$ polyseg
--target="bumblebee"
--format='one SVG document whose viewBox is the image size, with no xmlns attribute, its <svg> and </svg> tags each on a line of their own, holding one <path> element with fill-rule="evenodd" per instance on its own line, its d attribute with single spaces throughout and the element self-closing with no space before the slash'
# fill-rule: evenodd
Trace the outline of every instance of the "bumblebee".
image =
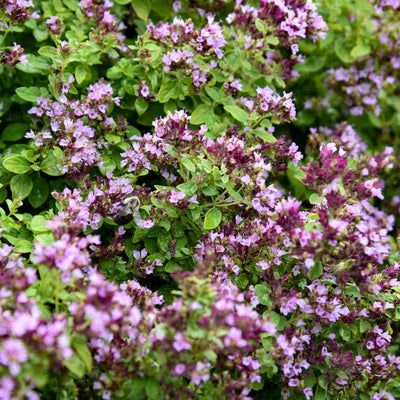
<svg viewBox="0 0 400 400">
<path fill-rule="evenodd" d="M 139 206 L 140 208 L 140 201 L 137 196 L 133 196 L 125 199 L 121 204 L 121 206 L 115 214 L 114 221 L 119 225 L 125 225 L 133 220 L 137 223 L 140 219 Z"/>
</svg>

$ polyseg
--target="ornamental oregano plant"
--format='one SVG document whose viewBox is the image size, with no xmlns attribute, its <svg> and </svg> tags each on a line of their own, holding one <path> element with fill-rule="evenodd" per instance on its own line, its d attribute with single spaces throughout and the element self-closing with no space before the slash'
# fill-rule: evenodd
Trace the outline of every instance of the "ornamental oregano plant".
<svg viewBox="0 0 400 400">
<path fill-rule="evenodd" d="M 335 399 L 388 400 L 400 398 L 400 240 L 399 236 L 400 198 L 400 83 L 400 4 L 398 0 L 237 0 L 233 2 L 225 0 L 0 0 L 0 398 L 39 400 L 110 399 L 165 400 Z"/>
</svg>

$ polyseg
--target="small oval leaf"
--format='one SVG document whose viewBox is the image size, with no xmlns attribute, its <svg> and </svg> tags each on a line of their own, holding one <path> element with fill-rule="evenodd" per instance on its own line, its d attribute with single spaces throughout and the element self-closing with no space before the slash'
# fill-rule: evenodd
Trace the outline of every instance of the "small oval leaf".
<svg viewBox="0 0 400 400">
<path fill-rule="evenodd" d="M 30 193 L 32 191 L 33 185 L 32 179 L 29 176 L 25 175 L 15 175 L 17 176 L 13 176 L 10 182 L 10 186 L 13 200 L 18 198 L 22 200 L 26 198 Z"/>
<path fill-rule="evenodd" d="M 31 205 L 35 208 L 36 208 L 42 205 L 46 200 L 49 194 L 49 187 L 47 181 L 39 176 L 35 176 L 37 177 L 33 177 L 33 188 L 28 197 L 28 199 Z"/>
<path fill-rule="evenodd" d="M 9 125 L 3 130 L 2 136 L 3 140 L 8 141 L 17 141 L 23 138 L 25 135 L 29 127 L 27 124 L 19 123 L 13 123 Z"/>
<path fill-rule="evenodd" d="M 17 94 L 20 98 L 29 102 L 35 103 L 37 98 L 41 96 L 41 92 L 39 88 L 37 87 L 20 87 L 15 90 Z"/>
<path fill-rule="evenodd" d="M 23 174 L 29 171 L 31 166 L 31 165 L 27 159 L 21 155 L 17 154 L 12 154 L 3 160 L 3 166 L 9 171 L 18 174 Z"/>
<path fill-rule="evenodd" d="M 310 275 L 310 279 L 313 280 L 317 279 L 318 278 L 322 275 L 323 270 L 321 262 L 317 261 L 316 261 L 314 266 L 311 268 Z"/>
<path fill-rule="evenodd" d="M 208 210 L 205 216 L 204 224 L 204 228 L 207 229 L 215 229 L 220 223 L 222 218 L 222 214 L 221 211 L 216 208 L 211 208 L 213 209 Z"/>
<path fill-rule="evenodd" d="M 247 122 L 248 117 L 248 113 L 243 110 L 239 107 L 235 105 L 227 105 L 223 108 L 230 114 L 231 114 L 234 119 L 243 123 Z"/>
</svg>

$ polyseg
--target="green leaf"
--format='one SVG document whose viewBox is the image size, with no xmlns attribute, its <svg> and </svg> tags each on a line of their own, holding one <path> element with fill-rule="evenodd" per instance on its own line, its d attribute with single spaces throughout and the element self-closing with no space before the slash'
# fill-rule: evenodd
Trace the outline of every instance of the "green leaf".
<svg viewBox="0 0 400 400">
<path fill-rule="evenodd" d="M 43 172 L 51 176 L 58 176 L 62 174 L 62 164 L 61 164 L 59 159 L 52 155 L 49 155 L 41 162 L 40 167 Z"/>
<path fill-rule="evenodd" d="M 367 111 L 366 113 L 370 122 L 377 128 L 382 128 L 382 119 L 376 115 L 373 111 Z"/>
<path fill-rule="evenodd" d="M 26 198 L 30 193 L 33 187 L 33 183 L 31 178 L 29 176 L 25 175 L 15 175 L 17 176 L 13 176 L 10 182 L 10 186 L 12 194 L 12 198 L 15 199 L 19 198 L 22 200 Z"/>
<path fill-rule="evenodd" d="M 47 181 L 39 176 L 40 175 L 37 175 L 33 177 L 33 188 L 28 197 L 28 200 L 33 207 L 36 208 L 41 206 L 47 200 L 49 193 L 49 187 Z"/>
<path fill-rule="evenodd" d="M 188 170 L 192 172 L 194 172 L 196 171 L 196 167 L 191 160 L 185 157 L 186 158 L 182 158 L 181 163 L 182 161 L 183 166 Z"/>
<path fill-rule="evenodd" d="M 217 359 L 218 358 L 216 352 L 212 350 L 205 350 L 203 353 L 205 357 L 209 360 L 214 364 L 216 363 Z"/>
<path fill-rule="evenodd" d="M 158 223 L 158 225 L 162 227 L 166 230 L 169 231 L 171 228 L 171 224 L 169 220 L 167 219 L 161 219 Z"/>
<path fill-rule="evenodd" d="M 37 233 L 46 232 L 50 230 L 45 224 L 47 220 L 43 215 L 35 215 L 32 219 L 30 225 L 30 227 L 33 233 Z"/>
<path fill-rule="evenodd" d="M 32 242 L 25 239 L 22 239 L 18 240 L 14 247 L 14 251 L 18 253 L 29 253 L 32 251 L 33 247 Z"/>
<path fill-rule="evenodd" d="M 171 242 L 172 238 L 171 234 L 170 233 L 166 231 L 162 231 L 157 237 L 157 243 L 160 250 L 167 253 L 169 244 Z"/>
<path fill-rule="evenodd" d="M 262 381 L 260 382 L 253 382 L 251 386 L 251 389 L 257 391 L 261 390 L 264 386 L 264 382 Z"/>
<path fill-rule="evenodd" d="M 181 192 L 183 189 L 184 193 L 185 191 L 186 197 L 190 197 L 194 195 L 196 193 L 197 189 L 197 187 L 194 182 L 190 181 L 189 182 L 182 184 L 178 185 L 177 187 Z"/>
<path fill-rule="evenodd" d="M 155 379 L 151 378 L 150 378 L 146 380 L 145 386 L 145 390 L 147 397 L 148 395 L 149 400 L 157 400 L 161 398 L 160 386 L 160 382 Z"/>
<path fill-rule="evenodd" d="M 225 187 L 228 192 L 231 195 L 234 200 L 239 202 L 243 200 L 241 194 L 234 190 L 234 186 L 233 182 L 230 181 L 224 182 L 224 178 L 229 178 L 228 176 L 224 176 L 221 180 L 225 183 Z"/>
<path fill-rule="evenodd" d="M 214 186 L 208 186 L 202 189 L 202 193 L 206 195 L 207 196 L 213 196 L 218 194 L 218 189 Z"/>
<path fill-rule="evenodd" d="M 320 204 L 322 202 L 323 198 L 316 193 L 312 193 L 309 199 L 309 202 L 312 204 Z"/>
<path fill-rule="evenodd" d="M 49 35 L 47 31 L 46 30 L 38 29 L 34 29 L 33 31 L 33 35 L 37 42 L 41 42 L 47 39 Z M 30 55 L 29 60 L 30 62 L 31 57 Z"/>
<path fill-rule="evenodd" d="M 266 42 L 270 44 L 275 46 L 279 44 L 279 39 L 275 36 L 270 36 L 266 37 Z"/>
<path fill-rule="evenodd" d="M 261 127 L 266 128 L 268 129 L 272 124 L 271 120 L 270 120 L 266 118 L 265 118 L 261 121 L 260 125 Z"/>
<path fill-rule="evenodd" d="M 267 288 L 265 284 L 257 284 L 254 289 L 254 290 L 258 297 L 261 297 L 268 293 L 268 292 Z"/>
<path fill-rule="evenodd" d="M 285 88 L 286 88 L 286 84 L 284 80 L 278 75 L 277 75 L 273 77 L 275 78 L 275 80 L 280 87 Z"/>
<path fill-rule="evenodd" d="M 182 89 L 180 83 L 174 80 L 166 80 L 168 81 L 164 81 L 160 88 L 158 95 L 158 98 L 161 103 L 165 103 L 166 102 L 172 98 L 174 99 L 178 99 L 182 93 Z"/>
<path fill-rule="evenodd" d="M 143 98 L 137 98 L 135 101 L 135 108 L 139 116 L 140 115 L 141 115 L 147 110 L 148 106 L 148 102 Z"/>
<path fill-rule="evenodd" d="M 176 261 L 172 260 L 170 260 L 166 265 L 164 269 L 166 271 L 164 272 L 173 273 L 175 270 L 179 265 Z"/>
<path fill-rule="evenodd" d="M 213 169 L 213 176 L 215 181 L 218 182 L 216 181 L 221 181 L 222 175 L 221 177 L 221 173 L 218 167 L 216 166 L 214 166 Z"/>
<path fill-rule="evenodd" d="M 35 103 L 37 98 L 42 95 L 41 90 L 37 87 L 20 87 L 15 90 L 18 96 L 22 99 L 31 102 Z"/>
<path fill-rule="evenodd" d="M 317 279 L 318 278 L 322 275 L 323 269 L 321 262 L 317 260 L 316 262 L 315 260 L 315 265 L 311 268 L 310 275 L 310 279 L 313 280 Z"/>
<path fill-rule="evenodd" d="M 264 34 L 266 33 L 265 26 L 264 22 L 260 19 L 258 17 L 255 21 L 255 26 L 259 32 L 263 33 Z"/>
<path fill-rule="evenodd" d="M 31 169 L 31 164 L 26 159 L 26 158 L 21 155 L 17 154 L 12 154 L 8 156 L 3 160 L 3 166 L 9 171 L 18 174 L 23 174 L 27 172 Z"/>
<path fill-rule="evenodd" d="M 356 298 L 361 298 L 362 296 L 358 287 L 353 284 L 352 285 L 345 288 L 344 292 L 346 296 L 352 296 Z"/>
<path fill-rule="evenodd" d="M 78 3 L 74 0 L 63 0 L 63 3 L 72 11 L 76 11 L 80 8 L 79 7 Z"/>
<path fill-rule="evenodd" d="M 200 163 L 206 172 L 209 173 L 212 171 L 212 166 L 211 162 L 205 159 L 201 159 L 203 160 L 200 160 Z"/>
<path fill-rule="evenodd" d="M 13 123 L 9 125 L 3 130 L 2 136 L 3 140 L 8 141 L 17 141 L 23 138 L 25 135 L 29 127 L 27 124 L 19 123 Z"/>
<path fill-rule="evenodd" d="M 207 122 L 209 118 L 210 114 L 213 114 L 213 110 L 211 105 L 203 104 L 201 104 L 194 110 L 191 116 L 190 123 L 194 124 L 195 125 L 199 125 Z"/>
<path fill-rule="evenodd" d="M 371 52 L 371 47 L 367 44 L 358 43 L 355 47 L 354 46 L 350 53 L 352 57 L 357 58 L 365 56 L 370 54 Z"/>
<path fill-rule="evenodd" d="M 199 221 L 201 216 L 201 209 L 200 207 L 196 207 L 196 208 L 190 210 L 193 222 L 194 221 Z"/>
<path fill-rule="evenodd" d="M 40 233 L 42 234 L 38 234 L 35 236 L 35 240 L 39 243 L 45 246 L 50 246 L 54 241 L 55 240 L 53 234 L 51 233 Z"/>
<path fill-rule="evenodd" d="M 255 131 L 255 134 L 264 140 L 265 142 L 270 143 L 275 143 L 277 140 L 272 133 L 269 132 L 263 129 L 262 131 L 261 129 Z"/>
<path fill-rule="evenodd" d="M 174 113 L 177 108 L 176 101 L 175 101 L 171 99 L 168 102 L 164 103 L 164 113 L 167 114 L 169 112 Z"/>
<path fill-rule="evenodd" d="M 139 377 L 135 377 L 129 380 L 125 380 L 123 384 L 123 392 L 125 396 L 124 398 L 128 400 L 144 400 L 146 399 L 146 395 L 144 392 L 145 380 Z"/>
<path fill-rule="evenodd" d="M 46 363 L 40 363 L 42 364 L 37 364 L 29 367 L 31 368 L 28 370 L 29 376 L 33 381 L 35 385 L 38 389 L 43 388 L 48 382 L 49 375 L 48 372 L 47 368 L 45 367 Z"/>
<path fill-rule="evenodd" d="M 104 155 L 103 154 L 102 160 L 102 164 L 101 171 L 104 173 L 113 171 L 116 167 L 116 163 L 110 156 Z"/>
<path fill-rule="evenodd" d="M 222 97 L 222 91 L 217 89 L 213 87 L 210 87 L 206 86 L 205 89 L 206 92 L 211 99 L 215 101 L 219 101 Z"/>
<path fill-rule="evenodd" d="M 0 204 L 4 202 L 6 200 L 8 193 L 7 194 L 7 189 L 5 187 L 1 187 L 0 190 Z"/>
<path fill-rule="evenodd" d="M 316 379 L 314 374 L 311 374 L 311 375 L 304 379 L 305 386 L 308 387 L 312 388 L 316 383 Z"/>
<path fill-rule="evenodd" d="M 237 278 L 235 282 L 239 289 L 243 290 L 248 286 L 249 282 L 248 277 L 244 274 L 241 273 Z"/>
<path fill-rule="evenodd" d="M 364 333 L 369 330 L 371 326 L 369 322 L 367 321 L 361 321 L 360 324 L 360 333 Z"/>
<path fill-rule="evenodd" d="M 144 21 L 147 21 L 150 11 L 150 2 L 147 0 L 132 0 L 131 4 L 135 12 L 140 19 Z"/>
<path fill-rule="evenodd" d="M 301 73 L 310 73 L 319 71 L 323 66 L 326 60 L 322 57 L 314 56 L 308 56 L 305 61 L 304 63 L 298 63 L 296 66 L 296 70 L 300 72 Z"/>
<path fill-rule="evenodd" d="M 239 53 L 238 49 L 235 49 L 233 52 L 227 55 L 225 55 L 225 60 L 232 70 L 236 70 L 241 65 L 242 59 L 240 52 Z"/>
<path fill-rule="evenodd" d="M 152 10 L 156 13 L 163 18 L 165 18 L 171 11 L 169 7 L 170 6 L 169 3 L 164 0 L 153 0 L 152 3 Z"/>
<path fill-rule="evenodd" d="M 89 73 L 88 72 L 82 65 L 78 65 L 75 70 L 75 77 L 78 84 L 79 85 L 83 82 L 89 77 Z"/>
<path fill-rule="evenodd" d="M 64 360 L 63 363 L 65 367 L 79 378 L 83 378 L 85 374 L 85 365 L 82 360 L 78 357 L 78 355 L 74 353 L 68 360 Z"/>
<path fill-rule="evenodd" d="M 354 57 L 351 54 L 352 44 L 348 42 L 349 41 L 345 38 L 340 38 L 335 41 L 335 50 L 336 54 L 340 60 L 346 63 L 350 63 L 354 61 Z"/>
<path fill-rule="evenodd" d="M 348 342 L 351 340 L 351 331 L 350 327 L 346 326 L 342 328 L 340 328 L 340 334 L 343 339 Z"/>
<path fill-rule="evenodd" d="M 241 123 L 246 123 L 248 119 L 248 113 L 243 110 L 239 107 L 235 105 L 225 105 L 224 108 L 228 113 L 232 115 L 232 117 L 238 121 L 243 122 Z"/>
<path fill-rule="evenodd" d="M 205 215 L 204 224 L 204 228 L 207 229 L 215 229 L 220 223 L 222 218 L 222 214 L 221 211 L 214 207 L 215 208 L 209 209 Z"/>
<path fill-rule="evenodd" d="M 325 400 L 327 399 L 326 394 L 326 390 L 322 389 L 321 387 L 317 387 L 317 389 L 315 393 L 315 400 Z"/>
<path fill-rule="evenodd" d="M 21 62 L 17 64 L 16 68 L 23 72 L 28 73 L 41 73 L 41 74 L 48 70 L 48 62 L 46 58 L 41 56 L 35 56 L 31 54 L 29 56 L 29 62 L 25 65 L 24 66 Z M 45 40 L 46 39 L 48 35 L 46 31 L 45 30 L 46 36 Z"/>
<path fill-rule="evenodd" d="M 72 346 L 76 351 L 79 357 L 83 362 L 85 364 L 86 370 L 87 372 L 91 373 L 92 369 L 92 366 L 93 362 L 91 353 L 86 343 L 86 339 L 83 337 L 79 337 L 81 338 L 74 338 L 72 342 Z"/>
<path fill-rule="evenodd" d="M 58 56 L 58 52 L 56 48 L 51 46 L 42 46 L 38 51 L 38 52 L 41 56 L 48 57 L 52 59 L 56 56 Z"/>
</svg>

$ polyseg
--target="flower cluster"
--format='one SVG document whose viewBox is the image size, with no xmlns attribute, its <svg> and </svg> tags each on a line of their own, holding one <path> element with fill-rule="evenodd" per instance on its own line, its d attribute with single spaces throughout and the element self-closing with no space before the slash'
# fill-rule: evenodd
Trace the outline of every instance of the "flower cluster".
<svg viewBox="0 0 400 400">
<path fill-rule="evenodd" d="M 150 37 L 166 46 L 174 46 L 178 48 L 187 45 L 197 53 L 205 55 L 215 55 L 218 59 L 222 58 L 224 54 L 222 50 L 226 43 L 226 41 L 220 25 L 214 21 L 214 17 L 208 17 L 208 23 L 200 30 L 197 32 L 191 20 L 184 21 L 177 16 L 172 23 L 159 23 L 156 27 L 152 23 L 148 25 L 147 29 Z"/>
<path fill-rule="evenodd" d="M 32 0 L 2 0 L 0 3 L 0 32 L 3 36 L 0 41 L 0 45 L 3 43 L 9 31 L 13 31 L 14 26 L 22 24 L 30 19 L 39 19 L 39 15 L 36 11 L 32 12 L 34 5 Z M 0 51 L 0 66 L 4 65 L 10 67 L 17 65 L 19 63 L 26 65 L 28 61 L 23 49 L 20 44 L 15 43 L 14 41 L 12 49 Z"/>
<path fill-rule="evenodd" d="M 154 376 L 161 380 L 165 398 L 174 398 L 177 393 L 188 396 L 195 396 L 195 387 L 226 389 L 235 399 L 247 399 L 251 382 L 260 381 L 260 372 L 261 362 L 254 354 L 258 347 L 257 342 L 263 334 L 274 335 L 276 331 L 275 325 L 260 317 L 254 308 L 259 303 L 254 292 L 242 293 L 223 274 L 208 278 L 180 272 L 174 276 L 182 285 L 182 296 L 170 305 L 163 305 L 162 297 L 142 287 L 135 281 L 126 282 L 118 286 L 109 282 L 94 269 L 89 269 L 87 277 L 88 283 L 85 289 L 87 294 L 84 302 L 70 304 L 69 311 L 73 317 L 74 331 L 89 337 L 88 346 L 95 361 L 108 369 L 108 376 L 94 376 L 93 389 L 98 390 L 105 396 L 115 387 L 115 382 L 123 381 L 131 372 L 133 363 L 135 365 L 134 374 L 138 376 Z M 141 361 L 144 356 L 157 355 L 155 364 L 147 365 Z M 181 384 L 183 379 L 189 379 L 194 385 L 193 389 L 186 388 Z M 235 379 L 230 375 L 230 371 L 235 373 Z M 189 284 L 183 284 L 184 280 L 189 280 Z M 235 393 L 238 388 L 241 394 Z"/>
<path fill-rule="evenodd" d="M 400 5 L 397 0 L 371 0 L 372 3 L 374 3 L 375 10 L 380 13 L 384 11 L 384 8 L 387 9 L 399 10 Z"/>
<path fill-rule="evenodd" d="M 0 249 L 0 281 L 2 289 L 0 295 L 0 370 L 0 388 L 2 397 L 6 399 L 17 398 L 29 398 L 35 400 L 40 398 L 35 391 L 34 371 L 37 367 L 37 359 L 41 358 L 40 369 L 44 370 L 51 367 L 55 369 L 61 368 L 64 360 L 68 360 L 73 353 L 70 342 L 69 333 L 67 326 L 67 319 L 65 315 L 55 313 L 50 318 L 44 318 L 41 305 L 35 297 L 28 296 L 25 291 L 38 283 L 36 270 L 30 266 L 25 266 L 24 261 L 20 255 L 13 252 L 12 246 L 2 245 Z"/>
<path fill-rule="evenodd" d="M 310 142 L 310 147 L 318 145 L 318 141 L 324 138 L 333 141 L 327 144 L 322 144 L 319 150 L 318 161 L 309 163 L 308 166 L 303 168 L 306 175 L 304 182 L 312 189 L 317 189 L 319 194 L 326 193 L 332 193 L 338 190 L 340 176 L 341 184 L 349 188 L 348 196 L 353 197 L 356 193 L 356 197 L 360 200 L 368 199 L 375 196 L 382 199 L 383 197 L 382 190 L 384 186 L 384 182 L 379 178 L 379 173 L 384 170 L 393 168 L 393 148 L 388 147 L 382 152 L 376 155 L 368 156 L 364 153 L 360 153 L 365 149 L 365 144 L 363 144 L 349 125 L 345 124 L 340 124 L 333 130 L 323 128 L 321 135 L 316 134 L 314 129 Z M 351 164 L 348 158 L 347 151 L 354 157 Z"/>
<path fill-rule="evenodd" d="M 126 27 L 122 22 L 119 22 L 109 9 L 113 6 L 112 2 L 108 0 L 104 1 L 100 0 L 81 0 L 78 4 L 89 22 L 94 25 L 94 28 L 90 39 L 100 45 L 102 45 L 105 39 L 110 42 L 115 41 L 114 48 L 125 50 L 127 49 L 124 43 L 125 37 L 120 31 Z"/>
<path fill-rule="evenodd" d="M 116 125 L 114 119 L 108 115 L 108 110 L 112 104 L 119 104 L 119 97 L 112 97 L 113 91 L 112 86 L 101 81 L 89 86 L 87 95 L 81 100 L 68 100 L 65 94 L 69 92 L 69 84 L 73 82 L 73 78 L 61 87 L 60 100 L 56 101 L 41 97 L 37 97 L 37 106 L 30 108 L 29 113 L 38 117 L 44 117 L 52 129 L 37 132 L 31 131 L 26 134 L 27 138 L 33 139 L 38 153 L 42 153 L 44 149 L 50 150 L 59 147 L 63 149 L 64 164 L 60 173 L 81 176 L 86 174 L 90 167 L 101 164 L 101 157 L 98 149 L 106 145 L 100 138 L 96 138 L 96 127 L 99 127 L 101 132 L 111 131 Z"/>
<path fill-rule="evenodd" d="M 385 348 L 392 340 L 391 334 L 379 330 L 373 331 L 367 319 L 381 317 L 387 310 L 395 307 L 394 300 L 384 303 L 378 299 L 393 295 L 393 290 L 398 284 L 396 277 L 397 265 L 381 269 L 380 265 L 388 259 L 391 248 L 388 232 L 392 230 L 394 219 L 369 204 L 367 198 L 382 196 L 378 172 L 391 166 L 390 149 L 375 156 L 366 156 L 363 150 L 365 145 L 350 126 L 342 123 L 335 130 L 323 129 L 321 134 L 313 133 L 312 143 L 320 143 L 325 140 L 336 141 L 320 145 L 319 156 L 320 163 L 310 162 L 303 168 L 307 175 L 303 180 L 309 187 L 317 189 L 321 199 L 310 211 L 301 211 L 299 201 L 285 197 L 273 184 L 255 196 L 252 203 L 256 214 L 248 212 L 236 216 L 234 221 L 226 222 L 221 230 L 204 236 L 197 246 L 196 260 L 200 260 L 211 254 L 216 265 L 238 282 L 250 272 L 261 278 L 258 292 L 263 304 L 296 322 L 294 326 L 287 326 L 277 337 L 273 359 L 281 368 L 284 374 L 284 386 L 291 389 L 282 393 L 302 392 L 310 399 L 313 391 L 303 383 L 312 367 L 325 362 L 325 357 L 329 355 L 329 370 L 324 377 L 334 391 L 340 391 L 341 386 L 361 381 L 366 373 L 373 377 L 381 376 L 385 380 L 390 379 L 399 362 L 398 358 L 387 355 Z M 358 339 L 370 354 L 366 357 L 350 351 L 343 355 L 344 342 L 349 341 L 354 334 L 332 328 L 339 322 L 359 324 L 369 333 Z M 354 294 L 354 290 L 369 294 L 368 301 L 360 302 Z M 353 153 L 353 160 L 349 159 L 346 150 Z M 370 358 L 381 362 L 366 362 Z M 355 181 L 359 186 L 354 189 Z M 368 173 L 361 173 L 366 168 Z"/>
<path fill-rule="evenodd" d="M 142 40 L 149 38 L 154 40 L 165 48 L 162 58 L 164 71 L 180 71 L 184 76 L 188 75 L 192 77 L 193 86 L 197 89 L 201 86 L 206 84 L 208 79 L 207 75 L 207 71 L 213 68 L 217 65 L 214 58 L 220 59 L 224 56 L 223 48 L 226 42 L 221 26 L 214 21 L 214 17 L 210 16 L 206 25 L 201 30 L 196 30 L 192 20 L 185 21 L 177 16 L 172 23 L 160 23 L 156 26 L 151 23 L 147 26 L 147 30 L 143 35 Z M 201 67 L 195 60 L 200 56 L 210 56 L 211 60 L 207 68 Z M 148 56 L 143 52 L 142 57 Z"/>
<path fill-rule="evenodd" d="M 397 32 L 399 28 L 399 11 L 397 2 L 371 1 L 375 6 L 374 23 L 371 28 L 373 38 L 368 45 L 370 48 L 367 54 L 360 57 L 348 67 L 341 66 L 327 71 L 326 78 L 326 83 L 333 90 L 329 96 L 336 105 L 338 100 L 345 103 L 352 115 L 362 115 L 369 111 L 379 117 L 383 108 L 387 106 L 392 107 L 391 101 L 381 96 L 383 91 L 390 93 L 398 93 L 398 87 L 397 83 L 400 71 L 399 44 Z"/>
<path fill-rule="evenodd" d="M 183 298 L 176 299 L 171 305 L 162 308 L 157 319 L 163 328 L 155 330 L 152 340 L 154 349 L 164 356 L 172 376 L 180 379 L 187 378 L 197 387 L 203 384 L 207 387 L 222 390 L 234 399 L 248 399 L 249 387 L 252 382 L 260 382 L 260 361 L 253 355 L 257 348 L 257 342 L 263 334 L 275 335 L 276 329 L 275 325 L 260 318 L 254 307 L 258 305 L 258 300 L 251 288 L 246 294 L 242 293 L 231 283 L 226 274 L 215 274 L 208 284 L 201 275 L 205 272 L 195 271 L 194 275 L 186 272 L 175 273 L 174 277 L 182 284 Z M 182 390 L 182 386 L 168 388 L 166 396 L 171 399 Z M 195 390 L 186 389 L 185 396 L 190 397 L 195 396 Z M 210 339 L 215 343 L 210 348 Z"/>
<path fill-rule="evenodd" d="M 82 229 L 86 231 L 89 226 L 93 229 L 97 229 L 102 218 L 106 218 L 112 216 L 117 210 L 124 199 L 134 191 L 131 182 L 128 178 L 114 178 L 110 172 L 106 178 L 101 179 L 99 178 L 93 182 L 88 179 L 85 183 L 92 189 L 85 192 L 75 188 L 73 191 L 67 188 L 61 193 L 54 192 L 53 195 L 61 204 L 64 209 L 56 215 L 48 224 L 56 233 L 56 237 L 61 237 L 64 233 L 73 232 L 77 232 Z M 86 200 L 82 199 L 85 194 Z M 135 193 L 140 193 L 140 190 Z"/>
<path fill-rule="evenodd" d="M 143 98 L 147 100 L 148 101 L 155 98 L 155 95 L 151 93 L 150 92 L 148 85 L 147 85 L 145 80 L 141 80 L 139 83 L 138 96 L 139 98 Z"/>
<path fill-rule="evenodd" d="M 393 76 L 387 76 L 382 72 L 376 71 L 373 58 L 369 58 L 361 65 L 353 65 L 346 69 L 342 67 L 335 69 L 328 70 L 327 81 L 328 86 L 340 92 L 341 88 L 345 88 L 344 100 L 347 107 L 348 105 L 351 115 L 362 115 L 365 109 L 369 109 L 379 116 L 381 111 L 378 101 L 378 95 L 384 84 L 390 85 L 394 83 L 395 79 Z"/>
<path fill-rule="evenodd" d="M 272 117 L 274 122 L 295 121 L 296 119 L 296 113 L 294 104 L 292 98 L 292 93 L 286 93 L 282 96 L 279 95 L 267 86 L 263 88 L 258 87 L 256 90 L 257 95 L 254 99 L 248 98 L 241 98 L 240 101 L 249 109 L 250 113 L 256 112 L 264 116 Z"/>
<path fill-rule="evenodd" d="M 297 1 L 287 0 L 279 2 L 265 0 L 260 2 L 260 8 L 254 8 L 237 0 L 235 10 L 228 18 L 230 22 L 243 28 L 250 29 L 249 32 L 261 36 L 257 30 L 255 23 L 257 18 L 261 19 L 267 26 L 268 31 L 276 36 L 285 47 L 291 48 L 293 54 L 298 53 L 298 42 L 299 38 L 311 37 L 315 41 L 318 37 L 324 38 L 328 29 L 327 25 L 316 11 L 316 5 L 311 1 Z"/>
<path fill-rule="evenodd" d="M 30 18 L 40 18 L 36 11 L 32 13 L 31 9 L 34 5 L 32 0 L 2 0 L 0 3 L 0 9 L 4 9 L 10 20 L 10 23 L 15 24 L 22 24 Z M 2 27 L 1 23 L 0 27 Z"/>
<path fill-rule="evenodd" d="M 224 399 L 246 400 L 268 397 L 288 399 L 338 398 L 393 399 L 399 396 L 400 241 L 398 224 L 399 216 L 397 136 L 399 121 L 392 109 L 398 109 L 399 31 L 399 1 L 374 0 L 353 8 L 353 2 L 322 3 L 318 13 L 313 0 L 262 0 L 258 2 L 214 0 L 149 1 L 101 0 L 62 1 L 40 0 L 39 6 L 44 17 L 37 22 L 30 0 L 0 0 L 1 64 L 17 68 L 0 68 L 0 80 L 5 88 L 0 103 L 0 397 L 6 399 L 75 398 Z M 324 43 L 313 44 L 328 31 L 322 15 L 335 25 Z M 318 104 L 313 113 L 308 110 L 314 98 Z M 18 41 L 32 54 L 27 59 Z"/>
<path fill-rule="evenodd" d="M 294 143 L 287 143 L 283 138 L 278 140 L 274 144 L 262 142 L 255 138 L 252 143 L 246 139 L 245 134 L 239 134 L 238 126 L 230 128 L 221 136 L 215 140 L 206 136 L 207 126 L 203 125 L 199 130 L 191 131 L 188 126 L 191 118 L 184 110 L 173 113 L 168 112 L 166 117 L 158 119 L 153 122 L 154 134 L 149 133 L 141 137 L 137 136 L 132 136 L 133 144 L 120 156 L 124 158 L 121 162 L 121 167 L 127 167 L 127 172 L 135 172 L 139 175 L 144 170 L 160 168 L 163 176 L 173 181 L 177 179 L 167 167 L 178 169 L 181 155 L 190 150 L 201 156 L 205 154 L 212 163 L 222 164 L 228 171 L 234 182 L 250 184 L 250 176 L 259 175 L 261 180 L 267 177 L 272 168 L 272 162 L 278 170 L 280 164 L 291 160 L 296 164 L 303 157 Z M 273 115 L 274 119 L 279 119 L 284 114 L 288 116 L 294 113 L 293 103 L 289 100 L 277 96 L 265 98 L 261 93 L 256 107 L 263 108 L 264 113 Z M 258 184 L 262 183 L 257 179 L 253 179 Z M 173 146 L 174 152 L 170 151 Z M 266 100 L 270 100 L 269 105 Z"/>
<path fill-rule="evenodd" d="M 14 42 L 14 45 L 12 49 L 7 51 L 1 51 L 0 54 L 0 65 L 5 65 L 10 67 L 14 66 L 20 62 L 24 65 L 28 64 L 27 55 L 24 55 L 24 51 L 22 47 L 18 44 Z"/>
<path fill-rule="evenodd" d="M 316 11 L 316 5 L 311 1 L 287 1 L 261 1 L 259 9 L 241 1 L 237 1 L 233 12 L 228 15 L 227 22 L 234 27 L 233 37 L 237 39 L 249 59 L 265 73 L 276 74 L 286 78 L 297 76 L 297 72 L 292 69 L 298 62 L 302 62 L 303 58 L 299 54 L 299 39 L 310 38 L 314 41 L 318 38 L 325 38 L 328 27 L 322 18 Z M 287 57 L 284 52 L 272 47 L 279 44 L 291 50 L 291 56 Z M 270 36 L 275 36 L 272 42 Z"/>
<path fill-rule="evenodd" d="M 46 20 L 46 23 L 48 28 L 50 32 L 56 35 L 59 35 L 61 32 L 62 27 L 62 23 L 58 16 L 52 16 Z"/>
</svg>

